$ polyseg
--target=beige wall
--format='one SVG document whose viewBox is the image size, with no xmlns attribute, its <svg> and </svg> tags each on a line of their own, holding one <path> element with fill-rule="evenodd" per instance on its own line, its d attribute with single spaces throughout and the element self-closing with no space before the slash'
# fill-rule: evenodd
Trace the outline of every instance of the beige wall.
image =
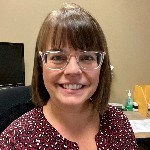
<svg viewBox="0 0 150 150">
<path fill-rule="evenodd" d="M 111 62 L 114 67 L 114 73 L 112 89 L 111 98 L 111 102 L 119 102 L 124 104 L 126 95 L 126 90 L 130 88 L 133 94 L 134 84 L 150 84 L 150 67 L 149 63 L 150 51 L 150 0 L 70 0 L 71 2 L 75 2 L 91 12 L 97 19 L 101 25 L 107 38 L 108 46 L 110 53 Z M 32 69 L 33 65 L 34 49 L 37 35 L 41 24 L 44 18 L 48 12 L 59 7 L 64 0 L 0 0 L 0 41 L 7 42 L 23 42 L 25 46 L 25 53 L 26 85 L 28 85 L 31 83 Z"/>
</svg>

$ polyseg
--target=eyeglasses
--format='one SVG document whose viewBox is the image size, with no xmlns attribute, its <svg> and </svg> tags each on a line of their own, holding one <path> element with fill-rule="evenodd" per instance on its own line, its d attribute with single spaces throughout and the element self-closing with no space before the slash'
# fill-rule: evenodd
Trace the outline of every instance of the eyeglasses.
<svg viewBox="0 0 150 150">
<path fill-rule="evenodd" d="M 39 53 L 41 57 L 43 62 L 46 66 L 48 69 L 53 70 L 61 70 L 65 68 L 68 64 L 70 59 L 70 54 L 63 52 L 65 51 L 59 50 L 48 50 L 50 51 L 42 52 L 40 51 Z M 104 58 L 105 52 L 89 51 L 77 51 L 75 56 L 78 64 L 82 69 L 97 69 L 102 65 Z"/>
</svg>

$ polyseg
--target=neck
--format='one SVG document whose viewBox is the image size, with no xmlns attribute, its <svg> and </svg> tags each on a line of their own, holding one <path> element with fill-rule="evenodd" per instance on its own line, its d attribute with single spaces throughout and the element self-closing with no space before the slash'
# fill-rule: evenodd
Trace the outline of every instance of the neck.
<svg viewBox="0 0 150 150">
<path fill-rule="evenodd" d="M 94 110 L 92 104 L 89 103 L 84 106 L 84 108 L 72 109 L 66 109 L 68 108 L 63 109 L 54 104 L 50 99 L 46 106 L 43 107 L 43 112 L 48 122 L 65 138 L 71 141 L 77 142 L 80 146 L 80 147 L 85 146 L 87 146 L 88 143 L 92 143 L 92 145 L 96 146 L 95 143 L 95 135 L 98 133 L 100 125 L 99 113 L 96 113 L 98 112 Z M 87 141 L 86 143 L 84 142 Z"/>
<path fill-rule="evenodd" d="M 99 126 L 99 114 L 93 108 L 92 104 L 90 103 L 86 104 L 82 109 L 66 109 L 68 108 L 63 109 L 54 104 L 51 100 L 47 103 L 47 105 L 43 107 L 43 112 L 46 118 L 50 124 L 54 127 L 59 131 L 60 130 L 64 130 L 65 133 L 67 129 L 70 133 L 70 131 L 79 132 L 79 133 L 87 128 L 89 128 L 93 126 L 94 125 Z M 76 105 L 75 107 L 77 107 Z"/>
</svg>

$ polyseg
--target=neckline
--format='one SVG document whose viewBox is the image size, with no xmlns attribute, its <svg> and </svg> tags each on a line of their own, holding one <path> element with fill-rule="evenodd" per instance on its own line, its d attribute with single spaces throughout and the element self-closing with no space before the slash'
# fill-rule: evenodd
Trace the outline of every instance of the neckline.
<svg viewBox="0 0 150 150">
<path fill-rule="evenodd" d="M 53 125 L 49 122 L 48 121 L 44 115 L 43 111 L 43 107 L 38 108 L 40 109 L 41 116 L 43 119 L 43 120 L 47 126 L 48 126 L 55 131 L 56 136 L 60 138 L 61 140 L 66 141 L 70 143 L 70 142 L 76 145 L 79 145 L 77 143 L 66 138 L 61 134 L 60 133 L 54 126 L 51 126 Z M 101 119 L 103 115 L 99 115 L 100 119 L 99 129 L 97 133 L 95 135 L 95 143 L 97 138 L 101 133 L 102 123 L 102 119 Z"/>
</svg>

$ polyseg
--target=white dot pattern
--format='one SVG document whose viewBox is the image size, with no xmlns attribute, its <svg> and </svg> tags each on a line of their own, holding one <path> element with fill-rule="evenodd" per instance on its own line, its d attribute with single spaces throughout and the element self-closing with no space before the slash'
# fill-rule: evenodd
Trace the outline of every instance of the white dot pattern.
<svg viewBox="0 0 150 150">
<path fill-rule="evenodd" d="M 78 144 L 67 139 L 62 136 L 46 119 L 43 114 L 43 112 L 42 108 L 34 108 L 34 109 L 28 112 L 16 120 L 9 126 L 3 132 L 0 136 L 0 150 L 35 150 L 79 150 L 79 148 Z M 99 132 L 95 135 L 95 139 L 97 147 L 98 150 L 134 150 L 138 149 L 133 131 L 127 118 L 123 113 L 116 108 L 112 106 L 108 106 L 108 110 L 101 116 L 100 114 L 100 128 Z"/>
</svg>

